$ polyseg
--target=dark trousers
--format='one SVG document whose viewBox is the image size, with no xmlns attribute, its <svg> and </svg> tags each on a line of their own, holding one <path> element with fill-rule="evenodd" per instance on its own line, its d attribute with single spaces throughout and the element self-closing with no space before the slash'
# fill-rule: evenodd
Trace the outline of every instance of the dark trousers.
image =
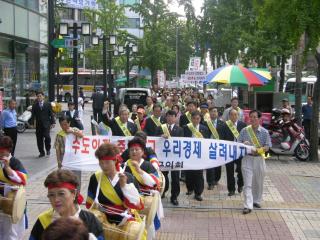
<svg viewBox="0 0 320 240">
<path fill-rule="evenodd" d="M 47 152 L 50 151 L 51 147 L 51 146 L 50 127 L 46 128 L 45 127 L 37 126 L 36 129 L 37 144 L 39 152 L 43 154 L 45 153 L 44 150 L 44 145 L 45 143 L 45 148 Z"/>
<path fill-rule="evenodd" d="M 15 149 L 17 140 L 17 128 L 15 127 L 11 127 L 13 128 L 5 128 L 3 129 L 6 136 L 8 136 L 12 139 L 13 145 L 12 152 L 11 150 L 11 155 L 14 156 Z"/>
<path fill-rule="evenodd" d="M 180 193 L 180 171 L 171 171 L 171 198 L 172 200 L 177 199 Z M 169 173 L 168 171 L 164 171 L 162 172 L 165 177 L 165 182 L 166 180 L 165 187 L 164 193 L 166 193 L 168 191 L 169 187 L 169 179 L 168 175 Z"/>
<path fill-rule="evenodd" d="M 304 128 L 306 138 L 310 141 L 310 134 L 311 124 L 311 120 L 307 119 L 305 120 L 303 120 L 302 124 Z"/>
<path fill-rule="evenodd" d="M 221 175 L 221 166 L 219 167 L 208 169 L 206 171 L 206 178 L 208 185 L 215 185 L 220 181 Z"/>
<path fill-rule="evenodd" d="M 203 170 L 186 170 L 185 172 L 186 178 L 186 182 L 187 190 L 190 191 L 194 191 L 195 193 L 195 195 L 201 195 L 204 189 L 204 185 Z"/>
<path fill-rule="evenodd" d="M 102 109 L 99 109 L 93 108 L 93 114 L 94 120 L 98 123 L 100 123 L 102 120 Z"/>
<path fill-rule="evenodd" d="M 237 180 L 238 190 L 240 187 L 242 188 L 244 184 L 243 182 L 243 178 L 241 170 L 241 164 L 242 158 L 240 158 L 232 162 L 227 163 L 226 166 L 227 180 L 227 184 L 228 192 L 235 192 L 235 179 L 234 174 L 235 170 L 235 166 L 236 164 Z"/>
</svg>

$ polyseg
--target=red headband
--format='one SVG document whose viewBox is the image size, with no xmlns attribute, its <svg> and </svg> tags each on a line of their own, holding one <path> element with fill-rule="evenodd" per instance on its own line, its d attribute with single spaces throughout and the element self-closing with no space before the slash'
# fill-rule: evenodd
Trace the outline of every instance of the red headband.
<svg viewBox="0 0 320 240">
<path fill-rule="evenodd" d="M 9 148 L 4 147 L 0 147 L 0 152 L 7 151 L 11 152 L 10 151 Z"/>
<path fill-rule="evenodd" d="M 48 184 L 48 188 L 49 190 L 55 188 L 65 188 L 71 190 L 75 190 L 77 189 L 75 185 L 67 182 L 61 182 L 63 183 L 53 184 Z M 77 203 L 80 204 L 82 203 L 84 199 L 82 195 L 81 196 L 80 191 L 77 196 Z"/>
<path fill-rule="evenodd" d="M 116 169 L 119 173 L 120 169 L 120 167 L 122 160 L 122 156 L 121 158 L 120 154 L 118 154 L 114 156 L 105 156 L 100 159 L 100 160 L 107 161 L 115 161 L 116 163 Z"/>
</svg>

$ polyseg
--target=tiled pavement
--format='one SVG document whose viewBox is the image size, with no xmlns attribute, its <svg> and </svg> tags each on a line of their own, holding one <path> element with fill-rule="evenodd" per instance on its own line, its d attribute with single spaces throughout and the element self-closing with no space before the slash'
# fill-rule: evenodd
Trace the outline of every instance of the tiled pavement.
<svg viewBox="0 0 320 240">
<path fill-rule="evenodd" d="M 277 239 L 290 240 L 307 239 L 311 240 L 320 239 L 320 163 L 302 162 L 281 158 L 280 160 L 270 159 L 267 163 L 267 174 L 265 182 L 263 209 L 254 211 L 248 215 L 242 215 L 242 197 L 239 193 L 231 197 L 227 196 L 225 171 L 223 172 L 220 184 L 213 190 L 204 192 L 204 201 L 198 202 L 185 195 L 186 189 L 183 183 L 179 199 L 180 207 L 173 207 L 169 202 L 169 196 L 162 201 L 165 208 L 165 218 L 162 222 L 162 227 L 157 236 L 160 240 L 171 239 L 169 240 L 181 239 L 185 240 L 192 239 L 205 240 L 210 239 L 250 239 L 254 240 L 265 239 Z M 46 190 L 42 184 L 46 174 L 42 174 L 31 179 L 27 187 L 28 203 L 28 211 L 30 226 L 32 226 L 38 214 L 49 207 L 46 195 Z M 82 173 L 82 193 L 86 195 L 87 181 L 91 173 Z"/>
</svg>

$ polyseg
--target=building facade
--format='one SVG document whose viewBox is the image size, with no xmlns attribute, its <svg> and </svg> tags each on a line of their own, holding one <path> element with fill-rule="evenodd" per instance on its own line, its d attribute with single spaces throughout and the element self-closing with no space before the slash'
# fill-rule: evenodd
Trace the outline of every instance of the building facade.
<svg viewBox="0 0 320 240">
<path fill-rule="evenodd" d="M 0 0 L 0 88 L 3 92 L 4 100 L 15 98 L 21 108 L 28 104 L 28 99 L 35 96 L 35 92 L 41 90 L 47 93 L 48 85 L 48 76 L 47 72 L 48 56 L 48 45 L 47 47 L 48 37 L 47 0 Z"/>
</svg>

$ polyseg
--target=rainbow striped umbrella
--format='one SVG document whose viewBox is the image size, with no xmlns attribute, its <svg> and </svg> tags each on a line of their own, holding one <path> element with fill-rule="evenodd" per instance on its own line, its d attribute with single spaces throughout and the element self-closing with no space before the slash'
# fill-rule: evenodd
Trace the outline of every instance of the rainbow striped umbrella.
<svg viewBox="0 0 320 240">
<path fill-rule="evenodd" d="M 230 65 L 228 66 L 220 67 L 207 75 L 204 84 L 213 83 L 213 82 L 231 85 L 232 86 L 262 86 L 266 83 L 267 83 L 269 79 L 258 73 L 251 70 L 240 65 L 236 66 L 234 65 Z"/>
</svg>

